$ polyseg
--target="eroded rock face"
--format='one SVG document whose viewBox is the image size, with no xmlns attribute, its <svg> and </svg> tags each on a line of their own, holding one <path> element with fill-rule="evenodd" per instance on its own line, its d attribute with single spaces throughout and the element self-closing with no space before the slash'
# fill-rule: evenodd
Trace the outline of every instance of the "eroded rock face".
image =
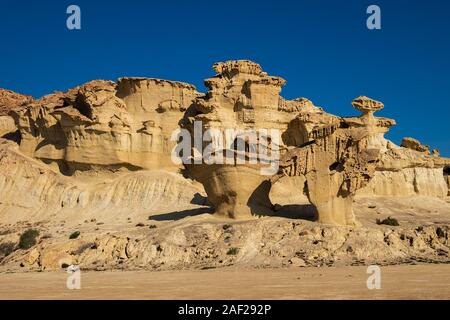
<svg viewBox="0 0 450 320">
<path fill-rule="evenodd" d="M 443 174 L 443 169 L 450 161 L 450 159 L 442 158 L 436 154 L 430 155 L 428 151 L 428 147 L 417 149 L 420 144 L 416 139 L 408 140 L 413 144 L 408 144 L 411 148 L 403 146 L 399 147 L 387 140 L 387 150 L 384 152 L 373 179 L 368 185 L 359 192 L 361 194 L 387 196 L 413 196 L 415 195 L 437 197 L 445 197 L 448 193 L 448 189 L 446 180 Z"/>
<path fill-rule="evenodd" d="M 20 135 L 17 131 L 17 128 L 12 117 L 7 114 L 13 110 L 24 108 L 24 106 L 34 101 L 34 100 L 31 96 L 23 95 L 9 90 L 1 89 L 0 87 L 0 138 L 4 137 L 15 141 L 19 143 L 19 139 Z"/>
<path fill-rule="evenodd" d="M 427 145 L 423 145 L 416 139 L 410 137 L 406 137 L 402 139 L 401 147 L 402 147 L 410 149 L 428 154 L 430 153 L 430 147 Z"/>
<path fill-rule="evenodd" d="M 445 167 L 444 168 L 444 177 L 448 187 L 448 194 L 450 197 L 450 165 Z"/>
<path fill-rule="evenodd" d="M 275 128 L 281 131 L 280 149 L 282 176 L 304 176 L 305 185 L 298 185 L 298 179 L 295 183 L 297 192 L 304 193 L 317 208 L 319 221 L 334 224 L 355 224 L 352 208 L 353 198 L 357 191 L 379 194 L 389 193 L 393 186 L 401 190 L 412 186 L 414 192 L 421 195 L 444 196 L 442 167 L 447 162 L 436 155 L 412 153 L 396 146 L 383 136 L 396 122 L 391 119 L 375 117 L 374 113 L 384 107 L 383 103 L 364 96 L 355 98 L 352 105 L 363 114 L 358 117 L 341 118 L 327 113 L 304 98 L 287 101 L 278 95 L 285 82 L 282 78 L 268 76 L 257 64 L 247 61 L 230 61 L 213 66 L 218 74 L 205 82 L 209 90 L 207 94 L 195 100 L 193 106 L 187 111 L 182 123 L 194 136 L 194 122 L 201 122 L 203 131 L 210 129 L 224 130 L 228 128 L 241 129 Z M 277 181 L 288 185 L 286 178 L 279 180 L 280 175 L 270 179 L 260 174 L 261 165 L 249 163 L 254 156 L 250 149 L 242 155 L 230 145 L 224 145 L 222 153 L 230 152 L 234 158 L 241 156 L 249 161 L 240 165 L 199 163 L 186 165 L 189 175 L 203 184 L 210 200 L 216 209 L 216 214 L 245 220 L 253 215 L 274 214 L 274 207 L 269 196 L 271 185 Z M 390 185 L 388 176 L 395 172 L 395 167 L 406 179 Z M 383 181 L 373 184 L 374 190 L 369 183 L 374 177 Z M 404 173 L 410 168 L 412 182 Z"/>
<path fill-rule="evenodd" d="M 27 155 L 56 166 L 65 174 L 71 174 L 76 170 L 86 170 L 100 168 L 112 169 L 122 167 L 132 170 L 141 169 L 158 169 L 165 168 L 173 171 L 177 169 L 170 159 L 170 152 L 175 142 L 170 141 L 171 133 L 178 125 L 184 111 L 198 94 L 193 86 L 175 82 L 141 78 L 122 78 L 117 84 L 110 81 L 95 80 L 65 92 L 60 92 L 46 96 L 23 109 L 10 111 L 20 132 L 20 150 Z"/>
<path fill-rule="evenodd" d="M 373 176 L 382 152 L 382 144 L 372 136 L 386 131 L 386 128 L 394 123 L 388 119 L 373 117 L 373 112 L 382 108 L 382 104 L 365 97 L 360 97 L 354 100 L 354 106 L 364 113 L 360 118 L 340 118 L 330 115 L 320 116 L 320 120 L 308 113 L 300 113 L 297 118 L 297 124 L 306 130 L 304 136 L 308 136 L 308 141 L 302 146 L 289 150 L 281 159 L 280 163 L 281 173 L 271 181 L 276 182 L 281 176 L 305 176 L 305 181 L 304 189 L 310 201 L 317 208 L 319 221 L 325 223 L 347 225 L 356 224 L 353 212 L 353 198 L 357 190 L 365 186 Z M 320 125 L 308 130 L 314 124 L 320 123 L 322 121 Z M 303 192 L 302 188 L 296 192 Z"/>
<path fill-rule="evenodd" d="M 363 113 L 358 117 L 340 117 L 329 114 L 306 98 L 287 100 L 279 95 L 286 80 L 266 74 L 257 63 L 245 60 L 216 63 L 213 67 L 217 74 L 204 82 L 209 91 L 205 94 L 198 93 L 194 86 L 185 83 L 149 78 L 121 78 L 118 82 L 95 80 L 65 92 L 56 92 L 37 100 L 5 90 L 0 91 L 0 107 L 8 113 L 0 113 L 0 137 L 16 142 L 19 154 L 39 160 L 50 166 L 51 172 L 74 176 L 81 171 L 96 174 L 100 171 L 119 175 L 131 171 L 161 169 L 175 172 L 184 166 L 172 161 L 171 152 L 176 143 L 170 140 L 175 130 L 181 128 L 196 136 L 196 123 L 200 123 L 201 135 L 211 129 L 226 135 L 226 129 L 234 130 L 230 140 L 223 140 L 222 146 L 210 154 L 215 157 L 221 155 L 225 158 L 222 163 L 206 162 L 201 156 L 209 142 L 200 136 L 200 144 L 192 143 L 194 153 L 185 156 L 196 163 L 187 163 L 185 167 L 187 176 L 201 182 L 218 215 L 246 220 L 256 215 L 273 215 L 278 210 L 271 200 L 282 201 L 287 191 L 299 194 L 288 198 L 290 204 L 307 199 L 317 207 L 320 221 L 338 224 L 354 224 L 351 200 L 355 194 L 386 195 L 419 195 L 445 197 L 448 193 L 448 176 L 444 177 L 442 170 L 450 161 L 439 157 L 437 150 L 430 156 L 428 147 L 411 138 L 405 139 L 400 148 L 383 136 L 395 122 L 391 119 L 375 117 L 374 113 L 385 106 L 380 102 L 361 95 L 353 101 L 353 106 Z M 76 202 L 75 207 L 84 203 L 83 193 L 66 181 L 69 191 L 57 190 L 71 199 L 65 202 L 58 197 L 50 207 Z M 256 144 L 268 150 L 266 155 L 257 154 L 245 131 L 266 130 L 266 134 L 257 135 Z M 155 188 L 144 180 L 151 177 L 142 176 L 126 180 L 129 184 L 143 186 L 133 190 Z M 267 169 L 280 157 L 281 170 L 267 174 Z M 46 183 L 39 182 L 40 192 L 45 193 Z M 60 187 L 58 174 L 51 184 Z M 121 189 L 126 199 L 136 199 Z M 274 136 L 267 134 L 271 130 L 277 130 Z M 21 183 L 27 184 L 25 177 Z"/>
<path fill-rule="evenodd" d="M 3 137 L 8 138 L 6 137 L 11 137 L 14 132 L 17 131 L 17 126 L 16 128 L 14 120 L 12 117 L 8 116 L 0 116 L 0 138 Z"/>
<path fill-rule="evenodd" d="M 278 77 L 272 77 L 263 72 L 258 64 L 247 61 L 229 61 L 213 66 L 218 74 L 205 82 L 209 89 L 205 97 L 199 97 L 194 103 L 192 110 L 188 110 L 184 125 L 195 137 L 195 121 L 200 122 L 203 130 L 214 129 L 218 130 L 235 129 L 278 129 L 280 135 L 278 141 L 281 158 L 280 164 L 282 175 L 306 177 L 306 184 L 292 191 L 302 193 L 306 190 L 309 199 L 318 209 L 320 222 L 339 224 L 355 224 L 352 207 L 353 196 L 357 190 L 365 186 L 373 175 L 382 151 L 387 150 L 387 142 L 384 138 L 384 133 L 396 122 L 390 119 L 373 117 L 373 113 L 383 107 L 381 103 L 363 96 L 354 100 L 355 107 L 363 113 L 359 118 L 340 118 L 326 113 L 304 98 L 288 101 L 281 98 L 279 93 L 285 81 Z M 210 200 L 216 209 L 216 214 L 241 219 L 250 218 L 254 215 L 275 214 L 269 195 L 272 183 L 278 180 L 279 176 L 271 179 L 261 174 L 261 164 L 250 163 L 253 156 L 250 146 L 242 156 L 249 162 L 238 164 L 216 163 L 212 165 L 202 160 L 198 163 L 186 165 L 189 175 L 203 184 Z M 233 149 L 234 145 L 226 145 L 218 152 L 230 152 L 232 158 L 239 157 L 239 150 Z M 194 146 L 199 155 L 203 152 Z"/>
<path fill-rule="evenodd" d="M 250 61 L 241 60 L 218 63 L 213 66 L 218 75 L 204 81 L 209 90 L 206 95 L 197 98 L 191 108 L 187 110 L 182 126 L 195 136 L 195 122 L 200 123 L 202 132 L 209 130 L 216 130 L 226 136 L 225 130 L 234 130 L 243 134 L 236 133 L 233 138 L 223 142 L 217 153 L 223 153 L 225 158 L 224 163 L 207 164 L 202 158 L 198 164 L 186 164 L 188 175 L 202 183 L 208 195 L 208 199 L 214 206 L 218 215 L 243 219 L 250 218 L 254 215 L 267 214 L 273 214 L 272 205 L 268 195 L 270 188 L 270 177 L 261 173 L 262 169 L 269 164 L 259 161 L 258 156 L 250 150 L 245 151 L 236 149 L 237 141 L 248 139 L 244 131 L 249 130 L 258 134 L 257 144 L 265 144 L 272 151 L 269 141 L 260 135 L 259 129 L 274 129 L 278 130 L 275 137 L 270 137 L 271 141 L 279 147 L 281 153 L 285 152 L 286 146 L 294 144 L 303 138 L 295 135 L 287 136 L 282 135 L 288 128 L 292 119 L 299 110 L 307 110 L 312 113 L 323 111 L 308 100 L 303 98 L 288 101 L 283 99 L 279 94 L 286 81 L 282 78 L 267 75 L 258 64 Z M 209 142 L 198 146 L 194 146 L 194 154 L 201 154 Z M 246 161 L 242 164 L 236 164 L 235 160 L 240 157 Z M 252 146 L 247 146 L 254 151 Z"/>
<path fill-rule="evenodd" d="M 447 197 L 448 189 L 443 172 L 443 168 L 450 159 L 441 158 L 424 153 L 405 148 L 400 148 L 393 145 L 390 145 L 388 150 L 384 153 L 379 163 L 376 174 L 371 182 L 361 192 L 361 194 L 366 194 L 386 196 L 409 196 L 416 195 L 436 197 Z"/>
<path fill-rule="evenodd" d="M 4 116 L 8 114 L 8 112 L 14 109 L 23 107 L 24 106 L 30 103 L 34 100 L 31 96 L 25 95 L 20 94 L 12 91 L 0 88 L 0 116 Z"/>
<path fill-rule="evenodd" d="M 15 143 L 4 139 L 0 139 L 0 220 L 3 225 L 18 223 L 16 221 L 69 219 L 73 218 L 77 221 L 105 216 L 109 219 L 115 216 L 120 217 L 126 217 L 129 213 L 146 212 L 154 209 L 171 211 L 180 206 L 187 206 L 195 195 L 203 192 L 201 188 L 176 173 L 161 170 L 129 172 L 117 172 L 108 174 L 84 173 L 79 176 L 65 176 L 41 162 L 24 155 Z"/>
</svg>

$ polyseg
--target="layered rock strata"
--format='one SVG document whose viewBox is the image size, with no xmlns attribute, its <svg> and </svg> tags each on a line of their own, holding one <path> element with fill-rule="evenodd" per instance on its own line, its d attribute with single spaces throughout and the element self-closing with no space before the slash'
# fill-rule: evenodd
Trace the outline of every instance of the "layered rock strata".
<svg viewBox="0 0 450 320">
<path fill-rule="evenodd" d="M 214 139 L 203 139 L 199 146 L 193 141 L 192 161 L 186 164 L 187 174 L 202 183 L 210 201 L 214 206 L 218 215 L 236 218 L 250 218 L 254 215 L 273 214 L 272 205 L 268 196 L 270 189 L 270 175 L 276 174 L 277 170 L 268 175 L 264 174 L 264 170 L 270 172 L 270 166 L 278 163 L 278 154 L 285 152 L 287 146 L 302 142 L 304 138 L 298 135 L 281 135 L 287 131 L 291 121 L 299 110 L 308 110 L 312 113 L 323 112 L 320 108 L 316 107 L 307 99 L 284 100 L 279 94 L 286 81 L 282 78 L 267 75 L 258 64 L 250 61 L 230 61 L 216 64 L 212 68 L 218 73 L 205 81 L 208 91 L 206 95 L 197 98 L 187 111 L 182 126 L 189 131 L 192 137 L 207 131 L 214 132 L 220 141 L 215 146 L 212 153 L 213 163 L 206 163 L 203 152 Z M 260 154 L 258 148 L 263 145 L 268 152 L 264 155 Z M 196 159 L 194 155 L 199 155 L 201 159 Z"/>
<path fill-rule="evenodd" d="M 352 105 L 363 113 L 358 117 L 340 117 L 329 114 L 306 98 L 287 100 L 279 95 L 286 81 L 279 77 L 267 75 L 257 63 L 245 60 L 216 63 L 213 67 L 217 74 L 204 82 L 209 91 L 202 95 L 191 84 L 150 78 L 121 78 L 117 82 L 98 80 L 92 81 L 67 91 L 50 94 L 38 100 L 6 90 L 0 90 L 0 137 L 15 142 L 20 154 L 39 161 L 57 175 L 75 176 L 79 173 L 121 175 L 125 172 L 156 169 L 174 172 L 184 168 L 186 175 L 202 184 L 217 215 L 239 219 L 247 219 L 257 215 L 273 215 L 287 202 L 295 204 L 304 201 L 316 205 L 319 221 L 340 224 L 354 224 L 351 201 L 355 195 L 409 196 L 414 195 L 445 197 L 449 192 L 449 177 L 443 174 L 444 167 L 450 164 L 450 159 L 440 158 L 437 149 L 430 154 L 429 147 L 412 138 L 405 138 L 399 147 L 383 136 L 395 122 L 391 119 L 375 117 L 373 113 L 384 107 L 382 103 L 363 96 L 356 98 Z M 173 161 L 177 143 L 175 133 L 180 130 L 189 134 L 190 148 L 179 157 L 186 162 Z M 208 149 L 213 141 L 214 149 Z"/>
<path fill-rule="evenodd" d="M 297 117 L 297 124 L 305 129 L 305 134 L 309 139 L 304 145 L 290 150 L 282 157 L 280 162 L 281 174 L 272 179 L 273 183 L 281 176 L 305 176 L 305 187 L 296 191 L 306 193 L 310 201 L 317 209 L 319 221 L 323 223 L 347 225 L 356 224 L 353 212 L 353 199 L 356 191 L 365 186 L 373 176 L 381 156 L 384 147 L 379 136 L 395 123 L 391 119 L 373 117 L 373 113 L 383 108 L 383 104 L 365 97 L 360 97 L 354 100 L 353 105 L 363 113 L 359 118 L 340 118 L 328 115 L 317 120 L 318 114 L 313 115 L 307 112 L 301 112 Z M 307 128 L 324 120 L 328 119 L 327 123 L 309 130 Z"/>
<path fill-rule="evenodd" d="M 170 141 L 171 134 L 178 126 L 178 122 L 186 109 L 198 95 L 194 87 L 184 83 L 142 78 L 121 78 L 117 84 L 110 81 L 95 80 L 65 92 L 52 94 L 30 104 L 26 108 L 16 109 L 9 112 L 20 133 L 19 142 L 21 151 L 26 155 L 39 159 L 48 164 L 58 166 L 61 172 L 72 175 L 74 171 L 101 168 L 113 169 L 121 166 L 131 170 L 144 169 L 167 169 L 173 171 L 178 169 L 170 160 L 171 150 L 176 142 Z M 10 125 L 10 119 L 0 120 L 1 127 Z"/>
</svg>

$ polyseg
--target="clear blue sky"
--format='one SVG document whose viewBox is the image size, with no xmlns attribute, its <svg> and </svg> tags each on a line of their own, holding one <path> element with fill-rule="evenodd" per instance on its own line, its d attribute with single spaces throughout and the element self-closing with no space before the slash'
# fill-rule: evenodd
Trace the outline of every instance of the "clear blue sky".
<svg viewBox="0 0 450 320">
<path fill-rule="evenodd" d="M 398 124 L 387 136 L 398 144 L 403 136 L 413 136 L 437 149 L 450 158 L 450 0 L 409 1 L 405 0 L 373 1 L 332 0 L 220 1 L 207 0 L 203 1 L 101 0 L 91 1 L 34 1 L 0 0 L 0 87 L 39 97 L 55 90 L 65 90 L 93 79 L 116 79 L 122 76 L 156 77 L 193 83 L 201 91 L 205 91 L 202 80 L 214 74 L 210 67 L 214 62 L 232 59 L 249 59 L 258 62 L 269 74 L 283 76 L 288 81 L 281 94 L 286 98 L 307 97 L 330 112 L 339 115 L 355 115 L 350 103 L 357 95 L 366 95 L 384 102 L 386 107 L 380 114 L 397 120 Z M 66 7 L 71 4 L 80 5 L 82 12 L 82 31 L 69 31 L 66 27 Z M 371 4 L 380 5 L 382 12 L 382 31 L 371 31 L 366 28 L 366 8 Z"/>
</svg>

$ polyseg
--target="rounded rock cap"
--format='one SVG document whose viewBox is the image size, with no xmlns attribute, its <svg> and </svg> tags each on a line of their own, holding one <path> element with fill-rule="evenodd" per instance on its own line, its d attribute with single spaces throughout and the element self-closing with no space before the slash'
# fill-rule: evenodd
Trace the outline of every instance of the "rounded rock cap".
<svg viewBox="0 0 450 320">
<path fill-rule="evenodd" d="M 219 74 L 231 77 L 239 73 L 257 75 L 261 75 L 262 69 L 259 64 L 249 60 L 230 60 L 228 61 L 215 63 L 212 68 Z"/>
<path fill-rule="evenodd" d="M 358 110 L 362 112 L 364 114 L 370 113 L 370 114 L 380 110 L 384 108 L 384 104 L 381 102 L 377 101 L 365 96 L 359 96 L 352 101 L 352 105 Z"/>
</svg>

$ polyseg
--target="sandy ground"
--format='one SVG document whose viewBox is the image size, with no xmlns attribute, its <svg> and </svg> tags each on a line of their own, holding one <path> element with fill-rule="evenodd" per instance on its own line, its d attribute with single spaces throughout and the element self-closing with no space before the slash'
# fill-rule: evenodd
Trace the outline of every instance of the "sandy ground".
<svg viewBox="0 0 450 320">
<path fill-rule="evenodd" d="M 450 299 L 450 264 L 428 264 L 426 265 L 381 266 L 381 289 L 368 290 L 366 284 L 368 276 L 366 267 L 353 266 L 349 267 L 269 269 L 252 270 L 235 268 L 192 271 L 172 271 L 150 272 L 129 271 L 99 272 L 81 272 L 81 290 L 69 290 L 66 286 L 67 272 L 20 273 L 0 274 L 0 299 Z"/>
</svg>

